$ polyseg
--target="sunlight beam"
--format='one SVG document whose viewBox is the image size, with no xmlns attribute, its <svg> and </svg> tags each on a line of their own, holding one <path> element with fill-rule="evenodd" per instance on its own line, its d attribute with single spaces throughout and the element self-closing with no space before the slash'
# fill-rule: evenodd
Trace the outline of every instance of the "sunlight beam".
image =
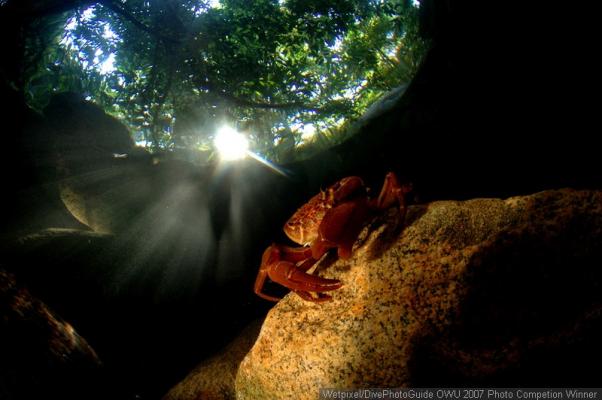
<svg viewBox="0 0 602 400">
<path fill-rule="evenodd" d="M 246 137 L 231 127 L 227 126 L 222 126 L 217 133 L 214 140 L 214 144 L 222 160 L 232 161 L 242 159 L 246 157 L 249 147 L 249 143 Z"/>
</svg>

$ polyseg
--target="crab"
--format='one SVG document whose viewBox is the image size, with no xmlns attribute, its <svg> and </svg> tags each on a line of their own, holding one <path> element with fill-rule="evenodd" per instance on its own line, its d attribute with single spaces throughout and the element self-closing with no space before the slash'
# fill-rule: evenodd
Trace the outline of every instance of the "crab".
<svg viewBox="0 0 602 400">
<path fill-rule="evenodd" d="M 267 276 L 273 281 L 290 289 L 305 300 L 313 302 L 324 302 L 332 299 L 326 292 L 342 288 L 342 282 L 313 275 L 306 272 L 329 250 L 336 249 L 339 258 L 347 259 L 351 258 L 353 245 L 366 224 L 379 213 L 395 205 L 399 207 L 402 222 L 406 211 L 405 196 L 411 189 L 411 185 L 400 185 L 396 175 L 391 172 L 386 175 L 384 183 L 379 195 L 373 199 L 368 196 L 366 188 L 361 178 L 354 176 L 344 178 L 313 197 L 296 211 L 283 227 L 285 234 L 301 248 L 272 243 L 263 253 L 261 264 L 254 286 L 254 291 L 258 296 L 271 301 L 277 301 L 281 299 L 262 292 Z"/>
</svg>

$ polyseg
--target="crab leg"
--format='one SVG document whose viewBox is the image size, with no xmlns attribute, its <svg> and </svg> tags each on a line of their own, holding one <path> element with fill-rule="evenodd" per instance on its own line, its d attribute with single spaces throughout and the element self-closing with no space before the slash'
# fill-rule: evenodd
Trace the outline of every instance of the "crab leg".
<svg viewBox="0 0 602 400">
<path fill-rule="evenodd" d="M 298 290 L 293 291 L 303 299 L 307 301 L 313 302 L 320 303 L 328 301 L 332 299 L 332 297 L 326 294 L 322 293 L 316 293 L 317 297 L 312 296 L 309 292 L 302 291 Z"/>
<path fill-rule="evenodd" d="M 396 176 L 393 172 L 389 172 L 386 176 L 380 193 L 373 206 L 378 209 L 386 209 L 392 206 L 396 203 L 399 205 L 401 213 L 405 215 L 406 208 L 405 195 L 411 191 L 412 189 L 411 185 L 400 185 Z"/>
<path fill-rule="evenodd" d="M 256 278 L 256 280 L 254 286 L 254 290 L 255 294 L 267 300 L 276 302 L 280 300 L 280 298 L 273 296 L 268 295 L 263 293 L 262 291 L 265 280 L 268 274 L 268 270 L 264 268 L 261 268 Z"/>
<path fill-rule="evenodd" d="M 311 248 L 307 247 L 293 247 L 282 245 L 278 245 L 272 244 L 273 251 L 277 251 L 277 256 L 281 259 L 295 263 L 309 259 L 312 255 Z M 309 269 L 313 263 L 306 268 L 304 270 Z"/>
</svg>

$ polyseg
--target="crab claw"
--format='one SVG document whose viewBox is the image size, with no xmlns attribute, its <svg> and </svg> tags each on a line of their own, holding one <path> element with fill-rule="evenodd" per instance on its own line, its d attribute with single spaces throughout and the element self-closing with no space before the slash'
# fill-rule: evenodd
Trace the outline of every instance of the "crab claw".
<svg viewBox="0 0 602 400">
<path fill-rule="evenodd" d="M 293 263 L 286 261 L 280 261 L 272 265 L 268 270 L 268 275 L 271 280 L 295 291 L 314 292 L 322 292 L 335 290 L 341 287 L 342 283 L 338 280 L 334 279 L 323 278 L 318 276 L 311 275 L 296 267 Z"/>
<path fill-rule="evenodd" d="M 331 297 L 320 292 L 335 290 L 341 287 L 342 283 L 335 279 L 329 279 L 311 275 L 305 272 L 309 269 L 316 263 L 316 259 L 311 257 L 311 250 L 309 247 L 303 248 L 291 248 L 287 246 L 272 244 L 265 251 L 262 257 L 262 263 L 255 282 L 254 290 L 257 295 L 267 300 L 274 301 L 280 300 L 280 298 L 263 293 L 263 286 L 267 276 L 273 281 L 282 285 L 292 290 L 305 300 L 316 302 L 322 302 L 330 300 Z"/>
<path fill-rule="evenodd" d="M 369 207 L 366 199 L 359 199 L 345 203 L 330 209 L 326 213 L 320 226 L 318 239 L 312 246 L 312 257 L 318 259 L 330 248 L 338 248 L 338 256 L 343 259 L 350 259 L 353 245 L 359 235 L 366 221 L 369 217 Z"/>
</svg>

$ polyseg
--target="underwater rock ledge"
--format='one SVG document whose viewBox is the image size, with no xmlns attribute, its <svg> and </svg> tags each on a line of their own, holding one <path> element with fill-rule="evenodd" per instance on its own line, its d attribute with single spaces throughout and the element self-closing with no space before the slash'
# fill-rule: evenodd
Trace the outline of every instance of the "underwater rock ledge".
<svg viewBox="0 0 602 400">
<path fill-rule="evenodd" d="M 83 337 L 78 334 L 72 326 L 61 318 L 18 282 L 14 275 L 0 268 L 0 399 L 60 398 L 65 399 L 96 399 L 107 398 L 101 361 L 94 350 Z"/>
<path fill-rule="evenodd" d="M 332 265 L 318 267 L 321 276 L 340 279 L 345 285 L 333 294 L 333 301 L 322 304 L 307 303 L 292 292 L 270 310 L 255 344 L 240 365 L 236 380 L 237 399 L 315 399 L 320 388 L 402 387 L 435 385 L 558 384 L 586 385 L 595 379 L 586 364 L 599 358 L 602 350 L 596 338 L 602 331 L 602 302 L 600 261 L 602 254 L 602 192 L 562 189 L 506 199 L 477 199 L 466 201 L 440 201 L 410 208 L 405 229 L 393 233 L 385 221 L 365 231 L 350 260 L 322 260 Z"/>
</svg>

